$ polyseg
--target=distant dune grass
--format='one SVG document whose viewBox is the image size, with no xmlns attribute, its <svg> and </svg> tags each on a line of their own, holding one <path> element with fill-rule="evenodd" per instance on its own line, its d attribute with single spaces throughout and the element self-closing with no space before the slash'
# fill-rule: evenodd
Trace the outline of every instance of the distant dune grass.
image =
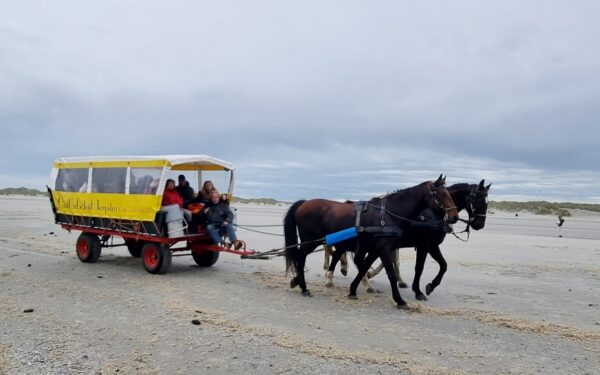
<svg viewBox="0 0 600 375">
<path fill-rule="evenodd" d="M 570 209 L 585 210 L 595 212 L 600 212 L 600 204 L 589 204 L 562 202 L 532 201 L 526 202 L 504 201 L 497 202 L 491 201 L 489 205 L 489 210 L 498 210 L 510 212 L 528 211 L 540 215 L 560 215 L 566 217 L 571 216 Z"/>
<path fill-rule="evenodd" d="M 48 194 L 45 192 L 43 192 L 36 189 L 32 189 L 23 187 L 18 187 L 20 188 L 8 188 L 0 189 L 0 195 L 15 195 L 36 196 L 42 196 Z"/>
</svg>

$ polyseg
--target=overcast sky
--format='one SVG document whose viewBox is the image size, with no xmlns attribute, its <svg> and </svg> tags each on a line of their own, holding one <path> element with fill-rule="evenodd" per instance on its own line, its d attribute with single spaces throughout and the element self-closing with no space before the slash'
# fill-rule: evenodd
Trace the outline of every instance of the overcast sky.
<svg viewBox="0 0 600 375">
<path fill-rule="evenodd" d="M 236 194 L 248 197 L 268 196 L 288 200 L 317 197 L 358 199 L 412 185 L 445 173 L 449 183 L 486 181 L 493 183 L 491 199 L 575 201 L 600 203 L 600 126 L 600 1 L 582 1 L 274 1 L 16 1 L 0 0 L 0 187 L 23 186 L 42 188 L 47 182 L 52 162 L 56 157 L 93 155 L 208 154 L 235 163 L 238 172 Z"/>
</svg>

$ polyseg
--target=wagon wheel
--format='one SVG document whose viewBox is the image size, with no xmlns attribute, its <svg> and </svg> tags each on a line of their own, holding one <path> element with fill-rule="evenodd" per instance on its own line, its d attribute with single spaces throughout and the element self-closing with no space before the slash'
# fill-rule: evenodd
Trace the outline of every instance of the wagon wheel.
<svg viewBox="0 0 600 375">
<path fill-rule="evenodd" d="M 142 252 L 143 242 L 141 241 L 136 240 L 132 239 L 125 239 L 125 242 L 127 246 L 128 250 L 131 255 L 131 256 L 139 258 L 140 257 Z"/>
<path fill-rule="evenodd" d="M 80 261 L 87 263 L 93 263 L 97 261 L 100 256 L 101 252 L 101 244 L 98 236 L 91 234 L 83 232 L 78 238 L 76 244 L 76 252 L 78 257 Z"/>
<path fill-rule="evenodd" d="M 197 264 L 202 267 L 210 267 L 216 263 L 219 258 L 220 253 L 207 250 L 203 250 L 203 251 L 192 253 L 192 257 Z"/>
<path fill-rule="evenodd" d="M 160 274 L 165 273 L 170 269 L 172 255 L 170 249 L 166 246 L 155 243 L 147 242 L 142 246 L 141 256 L 142 264 L 147 271 L 153 274 Z"/>
</svg>

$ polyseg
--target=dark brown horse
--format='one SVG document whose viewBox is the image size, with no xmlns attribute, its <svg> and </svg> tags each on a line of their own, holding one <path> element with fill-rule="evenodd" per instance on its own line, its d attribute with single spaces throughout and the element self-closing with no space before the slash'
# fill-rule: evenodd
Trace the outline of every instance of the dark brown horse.
<svg viewBox="0 0 600 375">
<path fill-rule="evenodd" d="M 286 259 L 287 269 L 292 271 L 297 275 L 289 282 L 292 288 L 299 285 L 304 296 L 311 296 L 307 288 L 304 275 L 306 256 L 322 244 L 326 235 L 357 226 L 387 229 L 387 233 L 366 233 L 336 244 L 337 249 L 341 251 L 354 251 L 358 248 L 369 249 L 368 262 L 375 254 L 382 259 L 392 286 L 392 294 L 399 307 L 407 306 L 398 291 L 394 272 L 390 272 L 387 265 L 393 267 L 391 261 L 391 251 L 397 248 L 404 232 L 422 210 L 429 208 L 446 213 L 450 222 L 457 222 L 458 212 L 452 199 L 445 187 L 445 179 L 441 176 L 435 181 L 427 181 L 413 187 L 397 191 L 382 197 L 374 198 L 367 202 L 358 224 L 356 206 L 322 199 L 304 200 L 295 202 L 288 211 L 284 220 L 284 231 L 286 243 Z M 363 268 L 359 263 L 359 274 L 363 272 Z M 298 233 L 301 241 L 298 245 Z"/>
<path fill-rule="evenodd" d="M 402 247 L 415 247 L 417 258 L 412 288 L 418 300 L 427 300 L 426 296 L 420 290 L 420 280 L 427 255 L 431 255 L 439 265 L 439 271 L 435 278 L 426 287 L 427 296 L 439 285 L 447 269 L 447 264 L 441 252 L 439 245 L 444 241 L 446 234 L 442 227 L 426 223 L 440 223 L 444 217 L 440 217 L 430 209 L 426 209 L 418 216 L 426 219 L 425 225 L 413 224 L 406 232 L 400 242 Z M 485 181 L 481 180 L 480 184 L 471 184 L 461 183 L 450 186 L 447 189 L 456 205 L 459 212 L 465 209 L 469 216 L 468 220 L 461 220 L 467 223 L 468 227 L 477 230 L 484 229 L 488 205 L 488 194 L 491 184 L 485 186 Z M 327 273 L 328 283 L 332 284 L 331 279 L 336 265 L 343 254 L 336 249 Z M 398 264 L 398 249 L 393 254 L 396 277 L 401 281 Z M 382 270 L 382 264 L 373 271 L 367 273 L 367 278 L 372 278 Z M 368 280 L 363 280 L 368 284 Z"/>
</svg>

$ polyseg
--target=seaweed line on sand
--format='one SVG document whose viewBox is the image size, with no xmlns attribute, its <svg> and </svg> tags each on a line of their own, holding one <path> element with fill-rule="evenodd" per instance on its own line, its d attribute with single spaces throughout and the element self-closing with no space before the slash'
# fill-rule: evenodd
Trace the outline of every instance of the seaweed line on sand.
<svg viewBox="0 0 600 375">
<path fill-rule="evenodd" d="M 283 348 L 290 349 L 306 354 L 326 359 L 350 361 L 356 363 L 363 363 L 394 366 L 414 374 L 462 374 L 459 371 L 441 367 L 436 367 L 413 363 L 411 360 L 405 358 L 401 355 L 385 353 L 347 351 L 343 349 L 306 340 L 300 337 L 284 333 L 273 329 L 243 324 L 232 319 L 224 318 L 227 314 L 214 311 L 208 311 L 203 308 L 201 317 L 203 323 L 237 334 L 248 334 L 268 338 L 276 345 Z M 198 309 L 177 300 L 168 300 L 167 305 L 172 309 L 185 316 L 192 314 Z"/>
<path fill-rule="evenodd" d="M 558 335 L 563 337 L 569 339 L 584 343 L 593 343 L 597 344 L 600 340 L 600 332 L 589 331 L 574 327 L 566 326 L 553 323 L 544 323 L 532 322 L 525 319 L 503 315 L 495 312 L 478 309 L 467 308 L 447 309 L 443 309 L 422 305 L 411 306 L 411 311 L 431 316 L 453 316 L 455 317 L 464 316 L 475 319 L 486 324 L 494 324 L 501 327 L 508 328 L 522 332 L 546 335 Z"/>
<path fill-rule="evenodd" d="M 496 325 L 500 327 L 507 328 L 521 332 L 544 335 L 558 335 L 564 338 L 584 343 L 588 343 L 597 344 L 600 340 L 600 332 L 590 331 L 554 323 L 544 323 L 534 322 L 521 318 L 504 315 L 493 311 L 488 311 L 480 309 L 467 308 L 445 309 L 433 307 L 422 304 L 415 303 L 409 305 L 411 312 L 424 314 L 428 316 L 463 317 L 475 319 L 482 323 Z M 332 297 L 336 302 L 357 304 L 357 302 L 363 304 L 370 304 L 374 302 L 371 298 L 379 298 L 381 295 L 376 294 L 371 297 L 364 297 L 357 301 L 349 301 L 344 293 L 340 294 L 338 288 L 326 288 L 321 285 L 311 287 L 319 292 Z M 263 283 L 272 282 L 277 282 L 281 284 L 286 284 L 288 279 L 283 276 L 275 275 L 262 271 L 254 274 L 257 280 Z"/>
<path fill-rule="evenodd" d="M 507 269 L 513 270 L 518 267 L 525 267 L 540 272 L 576 272 L 596 274 L 600 274 L 600 268 L 595 267 L 575 266 L 559 266 L 544 264 L 526 264 L 504 263 L 488 263 L 482 262 L 460 261 L 455 262 L 464 267 L 483 267 Z"/>
<path fill-rule="evenodd" d="M 4 374 L 4 370 L 14 369 L 18 367 L 17 363 L 14 360 L 9 354 L 10 349 L 7 345 L 0 343 L 0 374 Z"/>
</svg>

